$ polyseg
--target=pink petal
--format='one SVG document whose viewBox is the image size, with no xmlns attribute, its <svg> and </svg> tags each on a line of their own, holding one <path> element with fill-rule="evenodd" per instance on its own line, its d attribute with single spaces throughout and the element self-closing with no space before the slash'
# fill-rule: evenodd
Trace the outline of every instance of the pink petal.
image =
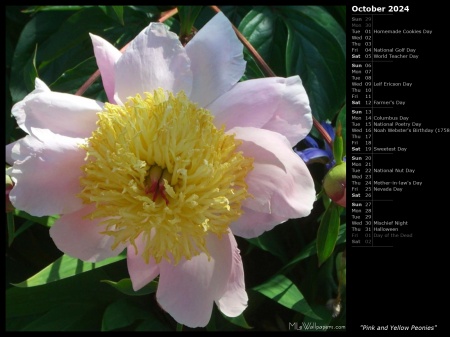
<svg viewBox="0 0 450 337">
<path fill-rule="evenodd" d="M 115 86 L 116 94 L 120 101 L 125 102 L 127 97 L 146 92 L 151 92 L 159 87 L 176 93 L 182 90 L 189 96 L 191 92 L 192 82 L 192 73 L 190 69 L 190 62 L 185 50 L 178 39 L 177 35 L 169 31 L 165 25 L 160 23 L 151 23 L 148 27 L 143 30 L 132 42 L 117 62 L 115 70 Z"/>
<path fill-rule="evenodd" d="M 225 293 L 216 303 L 218 307 L 226 316 L 235 317 L 241 314 L 247 306 L 248 301 L 248 297 L 245 289 L 245 285 L 243 265 L 239 249 L 238 249 L 236 241 L 233 234 L 229 233 L 229 236 L 232 247 L 233 253 L 232 270 L 227 283 Z"/>
<path fill-rule="evenodd" d="M 307 216 L 312 209 L 315 198 L 315 189 L 313 180 L 307 167 L 297 154 L 292 150 L 288 141 L 282 134 L 263 129 L 235 127 L 227 132 L 236 134 L 236 138 L 243 140 L 243 144 L 238 148 L 246 156 L 254 158 L 254 169 L 247 174 L 246 181 L 249 187 L 248 191 L 254 196 L 243 201 L 243 206 L 259 212 L 273 214 L 279 217 L 296 218 Z"/>
<path fill-rule="evenodd" d="M 286 78 L 282 78 L 276 77 L 250 80 L 238 83 L 232 89 L 221 96 L 207 107 L 215 116 L 215 123 L 218 127 L 225 123 L 227 129 L 238 127 L 254 127 L 267 129 L 283 134 L 289 141 L 292 148 L 310 132 L 312 125 L 312 117 L 308 97 L 302 83 L 301 78 L 297 76 Z"/>
<path fill-rule="evenodd" d="M 243 45 L 238 39 L 234 31 L 230 22 L 222 12 L 217 14 L 200 29 L 194 37 L 186 46 L 186 51 L 191 61 L 191 68 L 194 75 L 192 92 L 190 96 L 191 100 L 198 103 L 201 106 L 205 106 L 227 91 L 238 82 L 244 73 L 246 64 L 243 57 Z"/>
<path fill-rule="evenodd" d="M 16 141 L 6 145 L 5 151 L 6 163 L 13 166 L 14 160 L 12 157 L 12 150 L 15 145 L 18 141 Z"/>
<path fill-rule="evenodd" d="M 103 109 L 103 103 L 90 99 L 78 96 L 50 91 L 41 80 L 36 79 L 36 89 L 22 100 L 13 106 L 12 113 L 15 117 L 19 126 L 27 133 L 33 134 L 33 128 L 50 129 L 53 133 L 71 137 L 78 137 L 82 138 L 89 137 L 94 129 L 96 129 L 97 113 Z"/>
<path fill-rule="evenodd" d="M 266 213 L 255 211 L 246 207 L 242 207 L 243 213 L 240 218 L 231 224 L 230 225 L 230 229 L 232 230 L 233 234 L 245 238 L 252 238 L 257 237 L 262 234 L 266 231 L 273 229 L 276 225 L 280 224 L 288 220 L 288 218 L 275 215 L 274 213 Z"/>
<path fill-rule="evenodd" d="M 115 103 L 114 96 L 115 90 L 115 64 L 122 55 L 122 53 L 111 44 L 102 38 L 94 34 L 90 34 L 91 39 L 92 41 L 97 64 L 101 73 L 102 80 L 104 88 L 110 103 Z"/>
<path fill-rule="evenodd" d="M 75 212 L 64 215 L 56 221 L 50 229 L 50 235 L 58 249 L 68 255 L 82 260 L 88 262 L 97 262 L 117 255 L 122 252 L 125 246 L 120 244 L 116 249 L 112 250 L 111 247 L 114 241 L 112 236 L 105 235 L 100 233 L 105 230 L 105 227 L 100 225 L 101 219 L 90 220 L 87 216 L 93 211 L 95 206 L 91 204 L 82 208 Z"/>
<path fill-rule="evenodd" d="M 232 266 L 233 252 L 232 246 L 229 235 L 223 235 L 220 240 L 215 234 L 210 234 L 207 238 L 207 247 L 212 258 L 208 262 L 208 257 L 203 253 L 194 257 L 190 261 L 183 260 L 176 265 L 174 265 L 164 260 L 160 264 L 160 275 L 158 289 L 156 295 L 157 300 L 161 307 L 166 311 L 178 322 L 192 328 L 206 326 L 210 319 L 214 301 L 220 299 L 224 294 L 230 275 Z"/>
<path fill-rule="evenodd" d="M 56 214 L 70 213 L 80 208 L 82 204 L 81 199 L 76 196 L 81 190 L 79 179 L 82 173 L 80 169 L 84 162 L 85 152 L 77 145 L 83 140 L 54 134 L 47 130 L 40 130 L 39 135 L 42 142 L 32 136 L 27 136 L 18 141 L 12 149 L 12 157 L 15 161 L 11 171 L 11 175 L 16 183 L 10 194 L 11 201 L 16 208 L 23 210 L 35 216 L 42 216 Z"/>
<path fill-rule="evenodd" d="M 146 285 L 154 279 L 159 273 L 159 268 L 154 259 L 150 258 L 148 265 L 145 261 L 141 256 L 141 252 L 144 250 L 145 244 L 142 240 L 142 234 L 135 242 L 138 250 L 136 255 L 136 252 L 134 246 L 130 245 L 127 248 L 127 264 L 129 273 L 132 283 L 133 289 L 137 291 Z"/>
</svg>

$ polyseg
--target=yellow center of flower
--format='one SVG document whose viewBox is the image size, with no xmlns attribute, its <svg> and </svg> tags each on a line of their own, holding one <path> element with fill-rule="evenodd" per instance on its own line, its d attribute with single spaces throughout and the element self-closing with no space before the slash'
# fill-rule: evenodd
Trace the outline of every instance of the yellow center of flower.
<svg viewBox="0 0 450 337">
<path fill-rule="evenodd" d="M 114 237 L 113 249 L 122 244 L 133 245 L 136 253 L 141 254 L 147 263 L 152 256 L 159 264 L 162 258 L 177 264 L 182 257 L 189 259 L 202 252 L 208 254 L 205 239 L 209 232 L 220 236 L 228 231 L 229 224 L 239 218 L 242 213 L 241 202 L 249 196 L 245 179 L 246 175 L 252 168 L 253 159 L 245 157 L 237 149 L 240 143 L 233 135 L 225 134 L 224 127 L 217 129 L 213 123 L 213 117 L 208 110 L 199 108 L 181 92 L 177 96 L 159 89 L 143 98 L 139 95 L 129 99 L 123 107 L 106 103 L 103 111 L 99 113 L 98 127 L 83 147 L 87 152 L 87 163 L 82 168 L 84 175 L 81 179 L 83 189 L 80 195 L 84 203 L 94 203 L 96 207 L 89 217 L 103 219 L 101 223 L 107 227 L 103 233 Z M 135 241 L 142 234 L 145 245 L 139 253 Z"/>
</svg>

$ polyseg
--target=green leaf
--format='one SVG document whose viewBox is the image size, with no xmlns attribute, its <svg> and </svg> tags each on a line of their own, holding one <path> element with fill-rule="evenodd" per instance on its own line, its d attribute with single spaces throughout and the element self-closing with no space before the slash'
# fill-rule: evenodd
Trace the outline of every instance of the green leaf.
<svg viewBox="0 0 450 337">
<path fill-rule="evenodd" d="M 344 30 L 329 13 L 319 6 L 285 6 L 275 8 L 286 24 L 288 32 L 286 55 L 287 75 L 299 74 L 307 91 L 309 97 L 313 115 L 320 121 L 333 120 L 345 100 L 346 94 L 346 36 Z"/>
<path fill-rule="evenodd" d="M 151 312 L 140 307 L 136 305 L 132 302 L 126 299 L 119 299 L 107 307 L 103 315 L 102 324 L 102 331 L 109 331 L 126 327 L 132 324 L 139 319 L 145 319 L 151 316 Z"/>
<path fill-rule="evenodd" d="M 98 323 L 92 318 L 99 314 L 98 313 L 100 308 L 96 304 L 90 303 L 62 303 L 46 313 L 20 329 L 22 331 L 81 331 L 95 328 Z"/>
<path fill-rule="evenodd" d="M 123 13 L 124 9 L 123 6 L 104 6 L 102 5 L 98 7 L 108 16 L 116 20 L 123 26 L 126 24 L 124 24 Z"/>
<path fill-rule="evenodd" d="M 203 6 L 178 6 L 178 13 L 180 20 L 180 31 L 179 33 L 180 39 L 187 38 L 192 34 L 194 25 L 196 20 L 198 16 L 202 10 Z"/>
<path fill-rule="evenodd" d="M 244 60 L 247 62 L 245 72 L 241 79 L 241 81 L 249 80 L 250 79 L 261 78 L 265 77 L 265 76 L 263 72 L 257 63 L 250 54 L 246 51 L 244 51 Z"/>
<path fill-rule="evenodd" d="M 15 237 L 15 230 L 14 217 L 13 213 L 9 212 L 5 215 L 7 215 L 7 222 L 8 240 L 8 246 L 12 246 L 11 245 Z"/>
<path fill-rule="evenodd" d="M 38 45 L 36 45 L 33 53 L 29 60 L 25 63 L 24 68 L 24 73 L 23 71 L 24 79 L 23 77 L 24 82 L 27 86 L 27 88 L 31 91 L 34 87 L 34 85 L 36 77 L 38 77 L 38 73 L 36 67 L 36 58 L 38 47 Z"/>
<path fill-rule="evenodd" d="M 72 303 L 98 303 L 103 305 L 125 296 L 108 286 L 100 282 L 100 280 L 110 278 L 109 273 L 117 271 L 117 266 L 111 265 L 96 269 L 89 273 L 83 273 L 73 277 L 64 279 L 59 282 L 53 282 L 41 286 L 24 288 L 13 287 L 6 290 L 5 306 L 6 310 L 6 321 L 10 321 L 14 319 L 19 319 L 33 315 L 41 315 L 63 304 Z M 98 329 L 100 328 L 101 316 L 98 322 Z"/>
<path fill-rule="evenodd" d="M 314 310 L 320 315 L 321 319 L 317 319 L 310 317 L 305 317 L 305 318 L 302 323 L 302 330 L 303 332 L 316 331 L 327 331 L 327 326 L 331 326 L 333 324 L 330 324 L 332 317 L 332 312 L 325 307 L 323 306 L 314 306 Z"/>
<path fill-rule="evenodd" d="M 38 68 L 41 79 L 46 83 L 51 83 L 67 70 L 72 68 L 93 55 L 92 43 L 90 38 L 89 33 L 100 35 L 109 41 L 108 36 L 104 31 L 109 27 L 108 33 L 114 32 L 114 28 L 119 27 L 123 28 L 113 19 L 107 16 L 97 7 L 91 7 L 76 12 L 63 22 L 57 31 L 50 36 L 40 46 L 40 50 L 38 54 Z"/>
<path fill-rule="evenodd" d="M 336 20 L 342 27 L 345 31 L 346 27 L 346 10 L 347 10 L 346 6 L 324 6 L 324 9 L 328 11 Z"/>
<path fill-rule="evenodd" d="M 249 12 L 240 23 L 239 29 L 276 74 L 283 77 L 295 75 L 300 75 L 309 97 L 314 116 L 320 121 L 333 120 L 345 100 L 346 94 L 346 55 L 346 35 L 342 27 L 328 11 L 318 6 L 269 6 L 258 6 Z M 256 78 L 250 73 L 246 72 L 247 78 Z"/>
<path fill-rule="evenodd" d="M 21 33 L 15 49 L 11 69 L 10 91 L 12 99 L 14 103 L 22 99 L 27 94 L 34 89 L 34 82 L 30 82 L 29 69 L 30 68 L 25 66 L 30 63 L 30 60 L 37 45 L 41 50 L 41 44 L 52 34 L 58 30 L 60 25 L 72 12 L 59 12 L 57 16 L 50 12 L 42 12 L 32 18 L 25 26 Z"/>
<path fill-rule="evenodd" d="M 11 92 L 14 102 L 21 99 L 34 88 L 34 83 L 24 83 L 24 67 L 31 57 L 32 52 L 38 44 L 38 51 L 36 59 L 36 65 L 41 79 L 46 83 L 52 83 L 68 70 L 72 69 L 87 59 L 93 56 L 93 50 L 89 33 L 97 34 L 119 47 L 134 38 L 140 30 L 148 24 L 147 17 L 142 18 L 143 14 L 135 10 L 127 9 L 127 26 L 122 26 L 117 21 L 115 12 L 112 17 L 105 15 L 99 7 L 85 7 L 81 10 L 77 11 L 40 12 L 36 14 L 34 19 L 28 23 L 21 35 L 14 54 L 11 77 Z M 70 88 L 74 91 L 79 88 Z M 46 21 L 41 22 L 42 18 Z"/>
<path fill-rule="evenodd" d="M 149 319 L 147 316 L 147 319 L 138 325 L 135 329 L 135 331 L 173 331 L 173 330 L 168 324 L 164 323 L 160 320 L 153 316 L 152 315 Z"/>
<path fill-rule="evenodd" d="M 134 296 L 138 296 L 147 295 L 156 292 L 158 284 L 158 282 L 154 281 L 151 282 L 139 290 L 138 291 L 134 291 L 132 285 L 131 279 L 130 278 L 126 278 L 116 282 L 108 280 L 101 281 L 110 285 L 121 292 L 127 295 Z"/>
<path fill-rule="evenodd" d="M 15 120 L 11 113 L 12 101 L 10 91 L 10 78 L 8 71 L 5 76 L 5 145 L 17 139 L 16 134 L 17 132 L 15 128 L 16 124 Z"/>
<path fill-rule="evenodd" d="M 244 17 L 239 25 L 238 29 L 258 52 L 264 60 L 278 76 L 286 76 L 286 50 L 287 32 L 286 28 L 279 17 L 270 9 L 266 6 L 262 7 L 258 7 L 252 10 Z"/>
<path fill-rule="evenodd" d="M 124 259 L 126 258 L 126 254 L 123 253 L 117 256 L 112 257 L 96 263 L 84 262 L 78 259 L 65 255 L 64 255 L 54 262 L 30 278 L 20 283 L 12 285 L 19 287 L 32 287 L 42 285 L 77 275 L 94 269 L 99 268 Z"/>
<path fill-rule="evenodd" d="M 252 289 L 275 301 L 281 305 L 307 316 L 317 319 L 321 318 L 313 311 L 296 285 L 284 275 L 278 274 L 263 284 Z"/>
<path fill-rule="evenodd" d="M 37 217 L 30 215 L 27 213 L 23 211 L 15 209 L 14 211 L 14 215 L 18 217 L 26 219 L 42 225 L 47 227 L 51 227 L 54 223 L 59 217 L 59 216 L 54 215 L 56 216 Z"/>
<path fill-rule="evenodd" d="M 51 35 L 42 45 L 42 49 L 39 55 L 40 64 L 39 69 L 49 64 L 74 47 L 78 48 L 82 47 L 86 49 L 85 55 L 92 55 L 92 44 L 88 33 L 98 34 L 103 32 L 108 27 L 115 27 L 115 22 L 104 14 L 99 7 L 91 7 L 76 12 L 64 21 L 56 32 Z"/>
<path fill-rule="evenodd" d="M 112 8 L 115 13 L 120 24 L 123 26 L 125 25 L 123 17 L 123 10 L 124 12 L 123 6 L 112 6 Z"/>
<path fill-rule="evenodd" d="M 74 94 L 86 81 L 98 68 L 96 62 L 95 57 L 91 57 L 84 60 L 80 63 L 76 65 L 72 68 L 68 69 L 61 74 L 54 82 L 49 85 L 52 90 L 61 92 L 70 93 Z"/>
<path fill-rule="evenodd" d="M 219 6 L 220 9 L 229 20 L 237 27 L 239 26 L 242 20 L 248 13 L 252 8 L 253 6 L 240 5 L 238 6 Z"/>
<path fill-rule="evenodd" d="M 247 241 L 261 249 L 266 251 L 277 257 L 284 263 L 288 262 L 289 256 L 288 252 L 286 248 L 285 237 L 285 233 L 284 232 L 273 230 L 275 231 L 268 231 L 257 237 L 249 239 Z"/>
<path fill-rule="evenodd" d="M 24 13 L 36 14 L 37 13 L 41 11 L 77 11 L 83 9 L 87 7 L 92 7 L 90 6 L 32 6 L 22 11 Z"/>
<path fill-rule="evenodd" d="M 310 243 L 294 258 L 281 269 L 280 273 L 284 273 L 285 272 L 291 268 L 296 265 L 301 261 L 311 256 L 313 256 L 317 254 L 317 241 L 315 240 Z M 339 229 L 339 234 L 337 239 L 336 244 L 341 244 L 346 242 L 346 224 L 342 224 Z"/>
<path fill-rule="evenodd" d="M 252 329 L 252 328 L 247 322 L 243 314 L 238 315 L 240 316 L 234 317 L 229 317 L 223 314 L 221 315 L 228 321 L 235 325 L 245 329 Z"/>
<path fill-rule="evenodd" d="M 36 224 L 36 223 L 30 220 L 27 221 L 20 225 L 20 227 L 16 230 L 14 234 L 14 238 L 17 238 L 20 234 L 24 232 L 29 228 Z"/>
<path fill-rule="evenodd" d="M 331 203 L 323 215 L 318 231 L 317 236 L 317 251 L 319 263 L 319 266 L 331 256 L 335 247 L 337 240 L 339 231 L 340 221 L 340 216 L 339 207 L 333 203 Z"/>
</svg>

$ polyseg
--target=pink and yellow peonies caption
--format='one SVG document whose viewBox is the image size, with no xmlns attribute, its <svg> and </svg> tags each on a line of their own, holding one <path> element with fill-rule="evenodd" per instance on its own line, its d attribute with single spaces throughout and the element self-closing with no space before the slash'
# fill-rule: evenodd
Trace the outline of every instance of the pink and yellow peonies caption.
<svg viewBox="0 0 450 337">
<path fill-rule="evenodd" d="M 209 322 L 214 304 L 228 317 L 239 316 L 247 306 L 243 265 L 234 235 L 251 239 L 289 219 L 308 216 L 315 200 L 314 184 L 308 168 L 292 148 L 310 132 L 312 117 L 307 95 L 299 77 L 257 79 L 239 82 L 245 70 L 243 48 L 226 17 L 219 12 L 183 47 L 177 36 L 160 23 L 152 23 L 137 36 L 123 54 L 100 36 L 91 35 L 95 55 L 109 103 L 104 103 L 78 96 L 51 91 L 40 79 L 36 79 L 36 89 L 11 109 L 19 126 L 28 136 L 6 146 L 6 160 L 11 166 L 7 172 L 15 183 L 9 194 L 13 206 L 36 216 L 61 215 L 49 232 L 61 252 L 85 261 L 96 262 L 118 254 L 127 248 L 127 265 L 133 288 L 138 290 L 159 276 L 156 298 L 160 306 L 178 322 L 190 327 L 203 327 Z"/>
</svg>

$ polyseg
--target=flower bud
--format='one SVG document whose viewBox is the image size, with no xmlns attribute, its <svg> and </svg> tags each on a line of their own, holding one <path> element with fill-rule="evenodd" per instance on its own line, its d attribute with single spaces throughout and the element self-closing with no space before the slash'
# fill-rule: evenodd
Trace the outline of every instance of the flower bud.
<svg viewBox="0 0 450 337">
<path fill-rule="evenodd" d="M 337 165 L 328 171 L 323 181 L 323 187 L 325 192 L 330 199 L 337 204 L 341 206 L 346 207 L 346 163 L 342 162 L 341 164 Z"/>
</svg>

